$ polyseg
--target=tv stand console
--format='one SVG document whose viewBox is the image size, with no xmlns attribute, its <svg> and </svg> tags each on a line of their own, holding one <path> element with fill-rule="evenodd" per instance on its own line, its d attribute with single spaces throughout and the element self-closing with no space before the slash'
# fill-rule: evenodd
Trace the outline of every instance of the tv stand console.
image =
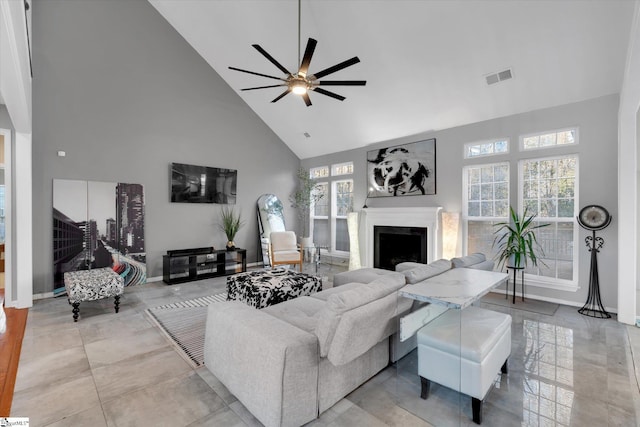
<svg viewBox="0 0 640 427">
<path fill-rule="evenodd" d="M 204 247 L 206 248 L 184 249 L 167 251 L 167 255 L 163 255 L 163 281 L 168 284 L 174 284 L 213 277 L 229 275 L 246 271 L 246 249 L 236 249 L 231 251 L 223 250 L 216 250 L 212 247 Z"/>
</svg>

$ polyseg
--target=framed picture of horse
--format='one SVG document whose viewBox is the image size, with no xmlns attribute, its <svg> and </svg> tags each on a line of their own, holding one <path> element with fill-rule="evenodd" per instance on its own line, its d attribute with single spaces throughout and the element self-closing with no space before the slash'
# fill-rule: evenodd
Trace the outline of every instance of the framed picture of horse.
<svg viewBox="0 0 640 427">
<path fill-rule="evenodd" d="M 413 195 L 436 195 L 436 140 L 434 138 L 421 141 L 375 150 L 367 151 L 367 163 L 368 197 L 389 197 Z"/>
</svg>

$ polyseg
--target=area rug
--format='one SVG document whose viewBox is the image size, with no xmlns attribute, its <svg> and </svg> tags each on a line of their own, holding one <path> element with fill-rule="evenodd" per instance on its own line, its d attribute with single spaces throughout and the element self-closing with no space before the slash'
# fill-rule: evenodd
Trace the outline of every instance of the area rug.
<svg viewBox="0 0 640 427">
<path fill-rule="evenodd" d="M 516 297 L 516 301 L 514 305 L 512 295 L 509 295 L 508 299 L 505 298 L 504 294 L 490 293 L 483 297 L 480 301 L 487 304 L 497 305 L 513 309 L 522 310 L 550 316 L 554 315 L 559 306 L 558 304 L 542 301 L 530 299 L 525 299 L 524 303 L 520 297 Z"/>
<path fill-rule="evenodd" d="M 149 309 L 145 311 L 153 322 L 159 327 L 182 356 L 194 367 L 198 367 L 204 364 L 204 339 L 207 308 L 209 304 L 226 301 L 228 293 L 222 293 L 164 305 Z"/>
</svg>

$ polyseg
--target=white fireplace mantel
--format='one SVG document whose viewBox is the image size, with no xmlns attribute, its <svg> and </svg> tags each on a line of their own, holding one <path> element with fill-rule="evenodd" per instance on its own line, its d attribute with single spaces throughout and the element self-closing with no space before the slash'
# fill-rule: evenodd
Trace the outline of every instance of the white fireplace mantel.
<svg viewBox="0 0 640 427">
<path fill-rule="evenodd" d="M 428 263 L 441 258 L 442 245 L 440 244 L 441 234 L 439 228 L 440 221 L 439 216 L 442 207 L 399 207 L 395 208 L 366 208 L 361 210 L 359 238 L 361 252 L 362 267 L 373 267 L 374 263 L 374 226 L 417 227 L 423 227 L 427 228 L 427 260 Z"/>
</svg>

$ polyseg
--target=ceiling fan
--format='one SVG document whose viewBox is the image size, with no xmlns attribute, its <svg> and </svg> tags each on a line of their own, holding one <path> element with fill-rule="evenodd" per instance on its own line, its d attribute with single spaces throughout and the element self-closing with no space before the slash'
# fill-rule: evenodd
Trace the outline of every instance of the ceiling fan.
<svg viewBox="0 0 640 427">
<path fill-rule="evenodd" d="M 290 72 L 258 44 L 251 45 L 280 70 L 285 74 L 285 77 L 278 77 L 229 66 L 229 69 L 281 81 L 282 83 L 278 84 L 240 89 L 244 91 L 280 87 L 286 87 L 286 90 L 270 102 L 275 103 L 291 92 L 302 97 L 307 107 L 312 105 L 309 95 L 309 90 L 343 101 L 345 97 L 331 91 L 324 89 L 318 86 L 363 86 L 367 84 L 365 80 L 329 80 L 320 81 L 321 78 L 358 63 L 360 61 L 357 56 L 315 73 L 309 75 L 308 70 L 317 42 L 315 39 L 309 37 L 299 69 L 295 74 Z M 298 51 L 300 53 L 300 0 L 298 0 Z"/>
</svg>

